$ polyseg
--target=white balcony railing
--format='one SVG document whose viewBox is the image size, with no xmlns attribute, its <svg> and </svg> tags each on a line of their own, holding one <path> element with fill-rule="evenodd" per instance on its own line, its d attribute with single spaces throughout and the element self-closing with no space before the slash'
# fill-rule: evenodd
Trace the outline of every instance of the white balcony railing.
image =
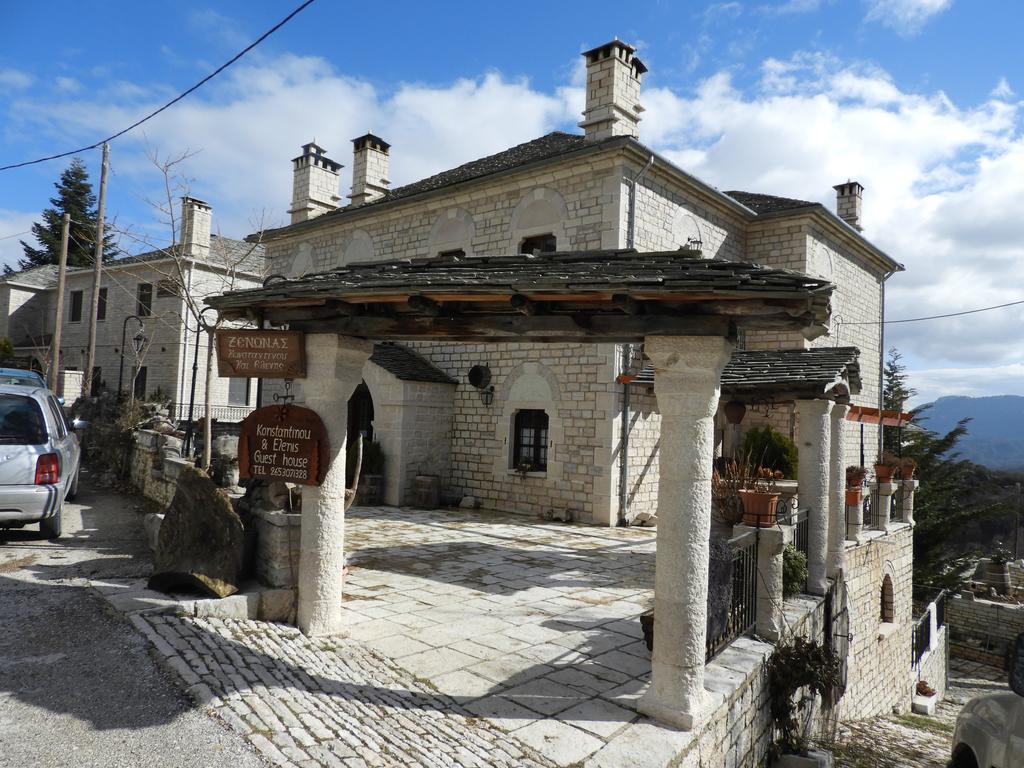
<svg viewBox="0 0 1024 768">
<path fill-rule="evenodd" d="M 213 405 L 210 409 L 211 419 L 227 422 L 240 422 L 254 410 L 252 406 L 234 405 Z M 189 403 L 170 403 L 170 415 L 172 420 L 187 420 L 189 413 Z M 206 405 L 202 403 L 195 403 L 193 410 L 193 419 L 197 421 L 205 418 Z"/>
</svg>

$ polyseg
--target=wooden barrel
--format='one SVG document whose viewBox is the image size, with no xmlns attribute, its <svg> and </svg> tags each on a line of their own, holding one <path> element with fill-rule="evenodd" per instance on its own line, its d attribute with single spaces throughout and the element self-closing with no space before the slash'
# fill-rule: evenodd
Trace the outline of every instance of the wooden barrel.
<svg viewBox="0 0 1024 768">
<path fill-rule="evenodd" d="M 440 505 L 440 477 L 433 475 L 418 475 L 414 477 L 413 494 L 413 506 L 423 509 L 437 509 Z"/>
</svg>

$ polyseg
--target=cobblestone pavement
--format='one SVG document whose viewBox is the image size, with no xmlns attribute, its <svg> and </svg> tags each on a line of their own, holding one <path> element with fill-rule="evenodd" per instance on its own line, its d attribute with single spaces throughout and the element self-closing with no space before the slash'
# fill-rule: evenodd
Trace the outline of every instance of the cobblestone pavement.
<svg viewBox="0 0 1024 768">
<path fill-rule="evenodd" d="M 361 643 L 341 638 L 309 639 L 292 627 L 263 622 L 135 614 L 130 618 L 182 680 L 197 703 L 207 705 L 234 730 L 246 736 L 261 753 L 279 766 L 343 766 L 350 768 L 369 766 L 435 766 L 545 768 L 555 765 L 518 740 L 463 709 L 460 703 L 436 691 Z"/>
<path fill-rule="evenodd" d="M 952 734 L 956 719 L 963 705 L 974 696 L 1006 689 L 1005 672 L 982 664 L 951 658 L 947 692 L 934 717 L 914 715 L 882 717 L 843 726 L 836 752 L 836 768 L 947 768 L 952 744 Z"/>
<path fill-rule="evenodd" d="M 344 622 L 352 638 L 363 640 L 481 717 L 486 717 L 564 766 L 581 762 L 619 736 L 631 739 L 630 726 L 642 720 L 635 710 L 635 701 L 648 685 L 651 656 L 644 645 L 638 617 L 653 601 L 655 536 L 653 530 L 567 525 L 496 513 L 355 508 L 347 516 L 346 535 L 349 569 L 345 590 Z"/>
</svg>

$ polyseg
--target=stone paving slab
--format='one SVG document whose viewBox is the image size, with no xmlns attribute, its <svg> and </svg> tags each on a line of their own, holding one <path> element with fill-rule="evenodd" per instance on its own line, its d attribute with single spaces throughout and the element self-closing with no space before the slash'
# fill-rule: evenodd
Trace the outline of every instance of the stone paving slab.
<svg viewBox="0 0 1024 768">
<path fill-rule="evenodd" d="M 342 638 L 309 639 L 290 626 L 254 621 L 135 613 L 130 620 L 152 643 L 168 668 L 176 673 L 194 699 L 246 738 L 265 756 L 280 766 L 345 766 L 462 767 L 553 768 L 556 764 L 536 750 L 549 746 L 560 755 L 581 755 L 592 745 L 568 733 L 543 734 L 530 732 L 527 740 L 510 735 L 464 708 L 461 703 L 435 690 L 360 642 Z M 533 724 L 544 722 L 527 710 L 524 719 Z"/>
</svg>

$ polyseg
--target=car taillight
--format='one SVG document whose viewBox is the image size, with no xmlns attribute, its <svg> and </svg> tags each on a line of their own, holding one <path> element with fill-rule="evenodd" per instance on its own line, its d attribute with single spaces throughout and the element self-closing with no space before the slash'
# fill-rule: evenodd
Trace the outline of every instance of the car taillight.
<svg viewBox="0 0 1024 768">
<path fill-rule="evenodd" d="M 58 455 L 54 453 L 40 455 L 38 458 L 35 476 L 35 485 L 43 485 L 56 484 L 59 479 L 59 459 Z"/>
</svg>

